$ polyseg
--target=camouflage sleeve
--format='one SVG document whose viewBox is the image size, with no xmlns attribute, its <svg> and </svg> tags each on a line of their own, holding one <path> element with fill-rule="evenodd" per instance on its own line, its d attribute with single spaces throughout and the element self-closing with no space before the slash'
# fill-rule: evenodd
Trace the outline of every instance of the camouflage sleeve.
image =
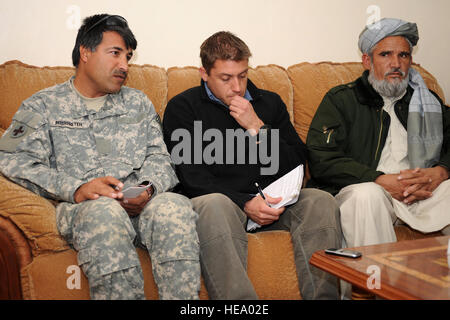
<svg viewBox="0 0 450 320">
<path fill-rule="evenodd" d="M 163 137 L 160 117 L 156 112 L 151 101 L 146 96 L 143 98 L 148 112 L 148 125 L 146 158 L 143 165 L 140 170 L 140 181 L 149 181 L 153 183 L 155 191 L 155 193 L 164 192 L 173 188 L 178 184 L 178 179 L 175 173 L 174 167 L 164 142 Z"/>
<path fill-rule="evenodd" d="M 57 167 L 51 164 L 54 162 L 53 150 L 48 128 L 48 124 L 45 117 L 45 106 L 37 96 L 24 101 L 19 109 L 13 118 L 11 125 L 0 139 L 0 169 L 2 174 L 24 187 L 42 196 L 53 199 L 73 202 L 73 194 L 76 190 L 83 182 L 55 169 Z"/>
</svg>

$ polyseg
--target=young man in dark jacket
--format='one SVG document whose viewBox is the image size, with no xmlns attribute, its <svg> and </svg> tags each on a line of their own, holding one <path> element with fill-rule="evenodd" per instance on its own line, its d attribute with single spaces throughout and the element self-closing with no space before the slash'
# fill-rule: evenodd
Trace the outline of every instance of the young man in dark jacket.
<svg viewBox="0 0 450 320">
<path fill-rule="evenodd" d="M 262 226 L 258 231 L 287 229 L 291 233 L 301 294 L 304 299 L 338 299 L 337 282 L 335 278 L 309 265 L 308 261 L 314 251 L 331 247 L 339 247 L 341 243 L 341 232 L 339 224 L 339 211 L 333 197 L 323 191 L 312 189 L 303 189 L 297 202 L 289 206 L 274 209 L 269 205 L 278 203 L 281 199 L 266 195 L 266 202 L 258 193 L 255 181 L 263 188 L 306 161 L 306 149 L 290 122 L 285 105 L 277 94 L 257 88 L 248 78 L 248 60 L 251 55 L 246 43 L 229 32 L 218 32 L 206 40 L 201 47 L 202 66 L 200 70 L 202 80 L 200 86 L 187 90 L 169 101 L 164 117 L 163 128 L 166 143 L 176 164 L 176 170 L 185 193 L 192 198 L 194 208 L 199 214 L 197 225 L 200 243 L 202 272 L 209 295 L 212 299 L 258 299 L 257 295 L 247 275 L 247 243 L 246 226 L 249 218 Z"/>
<path fill-rule="evenodd" d="M 450 114 L 437 95 L 429 91 L 419 73 L 411 67 L 412 48 L 418 41 L 417 25 L 397 19 L 383 19 L 363 29 L 359 41 L 365 72 L 354 82 L 331 89 L 325 96 L 317 111 L 311 124 L 307 139 L 312 179 L 309 184 L 335 194 L 341 209 L 341 222 L 345 240 L 349 247 L 396 241 L 393 225 L 404 221 L 413 228 L 426 233 L 441 230 L 450 224 L 450 185 L 448 181 L 450 164 Z"/>
</svg>

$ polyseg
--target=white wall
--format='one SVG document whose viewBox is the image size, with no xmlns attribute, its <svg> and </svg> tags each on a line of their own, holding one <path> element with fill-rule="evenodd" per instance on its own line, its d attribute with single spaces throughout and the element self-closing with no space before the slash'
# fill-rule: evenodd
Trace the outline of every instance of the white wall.
<svg viewBox="0 0 450 320">
<path fill-rule="evenodd" d="M 285 67 L 301 62 L 335 61 L 333 62 L 361 61 L 357 46 L 358 35 L 366 23 L 380 17 L 395 17 L 418 23 L 420 39 L 414 53 L 414 59 L 433 74 L 444 89 L 446 100 L 450 102 L 450 72 L 447 62 L 450 52 L 450 0 L 444 0 L 272 0 L 130 0 L 126 1 L 110 0 L 0 0 L 0 63 L 14 59 L 30 64 L 41 66 L 71 65 L 71 53 L 80 19 L 96 13 L 109 13 L 120 14 L 126 18 L 138 41 L 138 48 L 131 63 L 152 64 L 167 68 L 173 66 L 199 65 L 199 47 L 203 40 L 218 30 L 230 30 L 246 41 L 253 53 L 252 66 L 274 63 Z"/>
</svg>

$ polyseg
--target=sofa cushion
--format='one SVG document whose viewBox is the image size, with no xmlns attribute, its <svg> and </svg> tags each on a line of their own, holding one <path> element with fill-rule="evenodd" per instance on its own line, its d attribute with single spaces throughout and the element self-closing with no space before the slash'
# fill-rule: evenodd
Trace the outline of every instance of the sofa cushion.
<svg viewBox="0 0 450 320">
<path fill-rule="evenodd" d="M 23 101 L 24 100 L 40 90 L 65 81 L 74 74 L 74 68 L 70 67 L 37 67 L 25 64 L 17 60 L 13 60 L 0 65 L 0 107 L 2 111 L 0 114 L 0 127 L 6 129 L 10 124 L 13 116 Z"/>
<path fill-rule="evenodd" d="M 299 299 L 300 295 L 293 257 L 293 253 L 290 233 L 283 231 L 270 231 L 256 234 L 248 234 L 249 241 L 248 274 L 260 299 Z M 41 300 L 54 299 L 90 299 L 87 277 L 80 271 L 80 288 L 69 289 L 67 282 L 73 284 L 73 277 L 76 267 L 72 270 L 68 267 L 77 265 L 77 258 L 76 253 L 72 248 L 63 252 L 44 254 L 34 258 L 32 263 L 21 270 L 22 291 L 24 299 L 37 299 Z M 144 277 L 144 290 L 147 299 L 158 299 L 157 288 L 153 277 L 151 263 L 148 253 L 139 247 L 137 251 L 141 264 Z M 202 278 L 201 281 L 200 299 L 208 299 L 208 295 Z"/>
<path fill-rule="evenodd" d="M 167 102 L 167 74 L 165 69 L 160 67 L 149 65 L 138 65 L 130 64 L 128 75 L 125 85 L 142 91 L 145 93 L 152 102 L 157 112 L 162 116 Z"/>
<path fill-rule="evenodd" d="M 318 63 L 302 63 L 291 66 L 286 70 L 292 83 L 294 94 L 294 126 L 301 139 L 305 142 L 311 121 L 315 113 L 325 94 L 332 88 L 338 85 L 348 83 L 358 78 L 362 73 L 364 69 L 362 63 L 356 62 L 338 63 L 324 62 Z M 413 67 L 420 72 L 429 88 L 435 92 L 444 100 L 444 95 L 442 89 L 433 76 L 419 65 L 414 64 Z"/>
<path fill-rule="evenodd" d="M 188 66 L 186 67 L 172 67 L 167 70 L 168 81 L 167 84 L 168 88 L 168 92 L 167 101 L 170 101 L 173 97 L 186 90 L 199 85 L 201 80 L 199 69 L 198 67 Z"/>
<path fill-rule="evenodd" d="M 261 89 L 272 91 L 277 93 L 281 98 L 285 104 L 288 112 L 290 116 L 291 122 L 294 123 L 294 117 L 293 92 L 293 88 L 287 73 L 285 69 L 277 65 L 272 64 L 265 66 L 259 66 L 253 69 L 249 69 L 249 78 L 253 81 L 255 85 Z"/>
<path fill-rule="evenodd" d="M 35 258 L 32 263 L 21 270 L 22 291 L 24 299 L 51 300 L 67 299 L 72 300 L 85 300 L 90 299 L 88 281 L 85 275 L 77 266 L 77 253 L 72 249 L 63 252 L 43 255 Z M 144 276 L 144 288 L 147 299 L 157 299 L 158 297 L 156 286 L 152 277 L 150 260 L 145 251 L 138 249 L 139 258 L 141 259 L 141 263 Z M 79 287 L 74 287 L 75 283 L 75 277 L 80 274 L 79 283 Z M 47 280 L 52 278 L 52 282 Z"/>
<path fill-rule="evenodd" d="M 31 264 L 21 270 L 22 293 L 24 299 L 41 300 L 86 300 L 90 299 L 88 281 L 85 275 L 77 266 L 77 255 L 73 248 L 62 252 L 42 255 L 35 258 Z M 153 300 L 158 299 L 158 291 L 152 273 L 152 268 L 150 259 L 148 254 L 145 250 L 138 248 L 137 252 L 140 260 L 144 278 L 144 290 L 146 298 Z M 200 299 L 209 299 L 202 280 L 200 295 Z M 79 281 L 79 287 L 75 287 L 75 278 L 79 271 L 80 276 Z"/>
<path fill-rule="evenodd" d="M 340 63 L 323 62 L 319 63 L 301 63 L 289 67 L 287 71 L 294 89 L 294 126 L 301 139 L 306 143 L 306 138 L 309 127 L 316 110 L 326 92 L 332 88 L 340 84 L 347 83 L 352 81 L 362 74 L 363 70 L 362 64 L 354 62 L 346 63 Z"/>
<path fill-rule="evenodd" d="M 0 175 L 0 216 L 10 220 L 13 223 L 23 232 L 29 243 L 32 251 L 33 256 L 45 253 L 65 250 L 69 247 L 66 242 L 59 234 L 56 226 L 55 209 L 54 205 L 49 201 L 18 185 Z"/>
<path fill-rule="evenodd" d="M 289 300 L 296 300 L 301 299 L 301 295 L 299 291 L 298 280 L 294 258 L 294 252 L 290 233 L 286 231 L 267 231 L 256 233 L 248 233 L 248 265 L 247 267 L 248 275 L 254 286 L 256 293 L 260 299 Z"/>
</svg>

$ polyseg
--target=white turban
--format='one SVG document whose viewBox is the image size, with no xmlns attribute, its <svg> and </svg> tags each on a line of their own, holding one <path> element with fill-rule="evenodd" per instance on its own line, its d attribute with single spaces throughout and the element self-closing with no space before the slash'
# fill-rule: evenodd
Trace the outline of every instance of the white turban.
<svg viewBox="0 0 450 320">
<path fill-rule="evenodd" d="M 359 40 L 358 45 L 362 53 L 369 53 L 372 48 L 380 41 L 387 37 L 392 36 L 402 36 L 408 39 L 412 45 L 412 47 L 416 45 L 419 39 L 417 25 L 414 23 L 407 22 L 399 19 L 383 18 L 383 19 L 365 27 L 359 36 Z"/>
</svg>

